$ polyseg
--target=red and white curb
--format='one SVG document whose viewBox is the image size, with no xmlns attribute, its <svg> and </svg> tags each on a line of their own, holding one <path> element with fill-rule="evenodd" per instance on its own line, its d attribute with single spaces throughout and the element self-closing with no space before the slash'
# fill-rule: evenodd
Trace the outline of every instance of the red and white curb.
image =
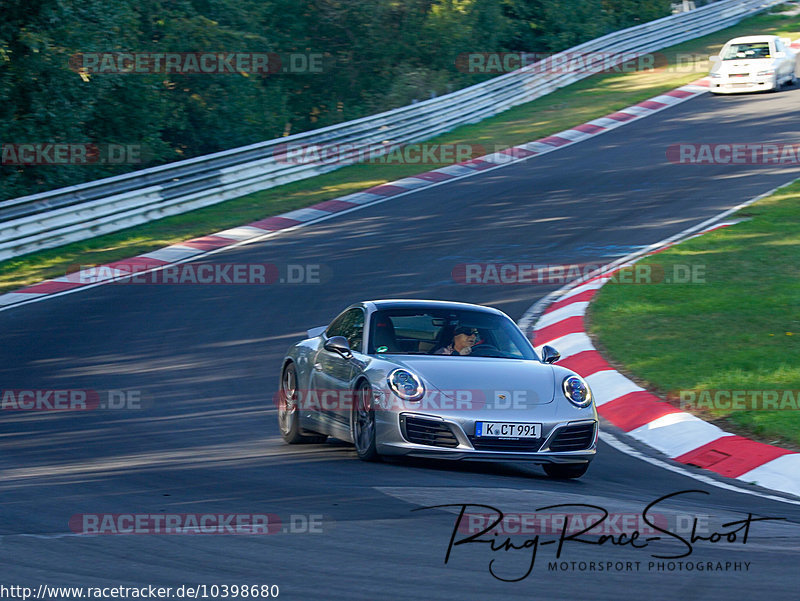
<svg viewBox="0 0 800 601">
<path fill-rule="evenodd" d="M 558 150 L 633 122 L 700 95 L 708 91 L 708 80 L 702 79 L 602 117 L 538 140 L 481 157 L 388 183 L 300 209 L 176 244 L 131 258 L 92 268 L 88 271 L 80 271 L 32 285 L 16 291 L 0 295 L 0 311 L 50 297 L 120 280 L 128 276 L 133 265 L 138 273 L 144 273 L 177 263 L 191 261 L 227 248 L 261 240 L 282 231 L 306 226 L 337 215 L 435 186 L 520 162 Z"/>
<path fill-rule="evenodd" d="M 551 345 L 561 353 L 559 364 L 573 370 L 585 378 L 593 392 L 600 415 L 628 435 L 680 463 L 700 467 L 721 475 L 775 490 L 800 496 L 800 454 L 729 433 L 660 399 L 612 368 L 594 347 L 585 331 L 584 317 L 591 300 L 617 269 L 634 264 L 641 256 L 607 272 L 559 293 L 532 327 L 532 340 L 538 352 L 545 345 Z M 736 223 L 723 221 L 701 231 L 690 238 Z M 642 256 L 648 256 L 671 246 L 665 245 Z"/>
</svg>

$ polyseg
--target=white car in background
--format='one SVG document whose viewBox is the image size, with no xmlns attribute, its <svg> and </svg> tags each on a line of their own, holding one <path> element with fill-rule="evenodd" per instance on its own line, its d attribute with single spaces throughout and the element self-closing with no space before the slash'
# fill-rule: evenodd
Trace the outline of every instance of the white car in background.
<svg viewBox="0 0 800 601">
<path fill-rule="evenodd" d="M 735 38 L 727 42 L 718 55 L 711 56 L 710 91 L 716 94 L 772 90 L 778 90 L 783 84 L 792 85 L 796 82 L 797 64 L 797 54 L 790 48 L 791 40 L 771 35 L 759 35 Z"/>
</svg>

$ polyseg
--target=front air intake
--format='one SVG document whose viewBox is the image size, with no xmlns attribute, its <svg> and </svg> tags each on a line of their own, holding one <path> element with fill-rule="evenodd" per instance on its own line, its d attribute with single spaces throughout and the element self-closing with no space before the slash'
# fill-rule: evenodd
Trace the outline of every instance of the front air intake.
<svg viewBox="0 0 800 601">
<path fill-rule="evenodd" d="M 458 440 L 450 428 L 446 423 L 439 421 L 415 416 L 405 415 L 401 415 L 400 420 L 401 428 L 404 438 L 411 443 L 432 446 L 454 448 L 458 446 Z"/>
</svg>

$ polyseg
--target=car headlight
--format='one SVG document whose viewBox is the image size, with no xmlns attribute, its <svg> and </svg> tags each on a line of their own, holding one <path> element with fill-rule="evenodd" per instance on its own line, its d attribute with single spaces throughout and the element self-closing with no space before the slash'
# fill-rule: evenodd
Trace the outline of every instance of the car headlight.
<svg viewBox="0 0 800 601">
<path fill-rule="evenodd" d="M 772 70 L 766 70 L 758 72 L 757 71 L 757 76 L 763 76 L 772 75 L 775 73 L 774 69 Z"/>
<path fill-rule="evenodd" d="M 585 381 L 580 377 L 576 375 L 571 375 L 564 378 L 562 386 L 564 394 L 569 401 L 578 407 L 583 408 L 588 407 L 592 401 L 591 391 Z"/>
<path fill-rule="evenodd" d="M 390 388 L 400 398 L 407 401 L 417 401 L 421 400 L 425 392 L 425 388 L 421 381 L 416 375 L 409 371 L 404 369 L 396 369 L 389 373 L 387 380 Z"/>
<path fill-rule="evenodd" d="M 722 76 L 722 74 L 715 72 L 710 73 L 710 78 L 721 78 Z"/>
</svg>

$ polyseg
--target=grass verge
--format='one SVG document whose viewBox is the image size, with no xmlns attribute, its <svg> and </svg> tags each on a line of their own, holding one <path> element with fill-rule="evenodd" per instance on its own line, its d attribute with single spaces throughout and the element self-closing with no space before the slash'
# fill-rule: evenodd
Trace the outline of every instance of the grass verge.
<svg viewBox="0 0 800 601">
<path fill-rule="evenodd" d="M 443 164 L 360 164 L 343 168 L 330 173 L 256 193 L 213 206 L 91 239 L 0 262 L 0 294 L 46 279 L 61 276 L 77 264 L 101 264 L 130 257 L 188 239 L 271 216 L 443 166 Z M 597 118 L 695 80 L 708 72 L 708 55 L 716 53 L 724 42 L 735 36 L 754 32 L 771 33 L 794 38 L 800 37 L 800 16 L 762 14 L 746 20 L 731 28 L 663 50 L 657 65 L 666 61 L 666 66 L 634 72 L 597 75 L 473 125 L 465 126 L 427 141 L 431 144 L 481 144 L 490 152 L 531 141 Z"/>
<path fill-rule="evenodd" d="M 800 450 L 800 251 L 800 183 L 795 183 L 733 215 L 748 220 L 682 243 L 663 252 L 642 260 L 654 274 L 663 274 L 663 282 L 637 285 L 605 284 L 589 307 L 590 333 L 605 356 L 642 385 L 681 408 L 717 423 L 724 429 L 770 443 Z M 676 285 L 675 276 L 694 272 L 697 281 Z"/>
</svg>

